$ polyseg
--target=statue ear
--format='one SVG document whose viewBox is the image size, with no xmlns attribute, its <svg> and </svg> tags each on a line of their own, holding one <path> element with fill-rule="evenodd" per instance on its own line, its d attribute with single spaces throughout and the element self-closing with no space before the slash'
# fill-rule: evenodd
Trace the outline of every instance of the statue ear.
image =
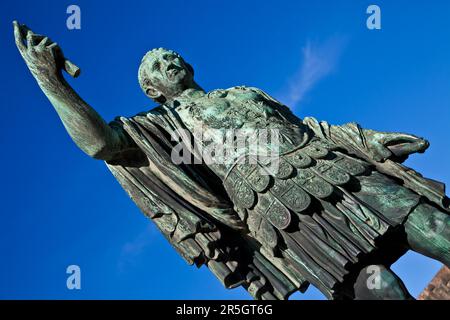
<svg viewBox="0 0 450 320">
<path fill-rule="evenodd" d="M 158 90 L 155 88 L 151 86 L 148 86 L 145 92 L 148 97 L 159 103 L 165 103 L 166 99 L 164 95 Z"/>
<path fill-rule="evenodd" d="M 148 86 L 145 92 L 147 96 L 149 96 L 151 98 L 156 100 L 157 99 L 162 96 L 161 92 L 153 87 L 152 86 Z"/>
</svg>

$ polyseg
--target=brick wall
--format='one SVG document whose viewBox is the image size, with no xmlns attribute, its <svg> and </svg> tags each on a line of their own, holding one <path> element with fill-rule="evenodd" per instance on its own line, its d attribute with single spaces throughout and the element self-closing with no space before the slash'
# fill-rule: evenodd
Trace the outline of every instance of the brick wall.
<svg viewBox="0 0 450 320">
<path fill-rule="evenodd" d="M 444 266 L 440 270 L 424 290 L 419 296 L 417 300 L 450 300 L 450 269 Z"/>
</svg>

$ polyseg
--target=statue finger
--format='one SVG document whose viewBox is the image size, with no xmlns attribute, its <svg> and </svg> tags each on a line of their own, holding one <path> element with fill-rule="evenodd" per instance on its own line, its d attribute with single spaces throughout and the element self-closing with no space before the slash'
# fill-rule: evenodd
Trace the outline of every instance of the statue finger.
<svg viewBox="0 0 450 320">
<path fill-rule="evenodd" d="M 399 139 L 406 141 L 414 142 L 415 141 L 420 139 L 422 139 L 417 136 L 410 134 L 402 133 L 398 133 L 397 135 Z"/>
<path fill-rule="evenodd" d="M 33 47 L 33 42 L 32 38 L 33 36 L 33 32 L 30 30 L 28 30 L 26 34 L 26 36 L 27 48 L 30 49 Z"/>
<path fill-rule="evenodd" d="M 390 145 L 402 143 L 413 143 L 421 139 L 418 137 L 410 134 L 398 133 L 388 133 L 384 135 L 383 140 L 383 144 L 388 145 Z"/>
<path fill-rule="evenodd" d="M 24 24 L 21 24 L 20 27 L 21 32 L 24 38 L 26 39 L 27 43 L 27 47 L 29 47 L 28 38 L 32 36 L 34 33 L 33 31 Z"/>
<path fill-rule="evenodd" d="M 40 41 L 37 46 L 40 49 L 46 49 L 44 48 L 51 44 L 51 40 L 47 37 L 43 37 Z"/>
<path fill-rule="evenodd" d="M 55 42 L 53 42 L 46 47 L 51 50 L 55 50 L 59 49 L 58 44 Z"/>
<path fill-rule="evenodd" d="M 31 49 L 39 43 L 45 36 L 37 34 L 36 34 L 29 29 L 28 29 L 26 34 L 27 44 L 28 49 Z"/>
<path fill-rule="evenodd" d="M 20 27 L 24 35 L 28 34 L 29 32 L 32 33 L 33 33 L 31 29 L 26 25 L 25 24 L 21 24 Z"/>
<path fill-rule="evenodd" d="M 59 43 L 54 42 L 50 44 L 47 47 L 47 49 L 51 51 L 55 56 L 58 55 L 62 54 L 62 52 L 58 44 Z"/>
<path fill-rule="evenodd" d="M 56 62 L 61 60 L 59 59 L 64 59 L 63 53 L 62 52 L 59 46 L 56 42 L 54 42 L 52 43 L 46 47 L 51 53 Z"/>
<path fill-rule="evenodd" d="M 25 54 L 26 48 L 24 41 L 23 35 L 20 27 L 17 21 L 15 21 L 13 22 L 14 32 L 15 42 L 18 49 L 22 56 Z"/>
</svg>

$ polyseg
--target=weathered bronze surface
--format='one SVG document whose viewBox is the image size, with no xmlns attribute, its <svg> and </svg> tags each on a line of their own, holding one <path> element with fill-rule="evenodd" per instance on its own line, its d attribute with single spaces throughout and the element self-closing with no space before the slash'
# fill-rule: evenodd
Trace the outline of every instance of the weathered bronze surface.
<svg viewBox="0 0 450 320">
<path fill-rule="evenodd" d="M 310 118 L 299 119 L 283 104 L 257 88 L 241 87 L 205 92 L 194 80 L 194 69 L 175 52 L 160 48 L 146 54 L 139 69 L 139 82 L 146 95 L 159 103 L 158 107 L 130 118 L 120 117 L 108 124 L 64 80 L 62 69 L 78 76 L 79 68 L 65 59 L 59 47 L 46 37 L 35 34 L 25 26 L 14 22 L 16 44 L 29 69 L 61 118 L 67 131 L 79 148 L 93 158 L 104 160 L 115 177 L 138 206 L 156 225 L 185 260 L 191 264 L 206 265 L 226 287 L 231 288 L 242 285 L 255 299 L 284 299 L 297 290 L 304 292 L 309 284 L 313 284 L 330 299 L 412 299 L 402 282 L 388 267 L 409 249 L 414 250 L 449 265 L 450 259 L 450 233 L 449 200 L 446 196 L 443 184 L 426 178 L 401 164 L 410 154 L 425 151 L 430 143 L 410 134 L 379 132 L 366 129 L 354 123 L 336 126 Z M 261 146 L 271 157 L 259 157 L 247 140 L 228 151 L 226 159 L 219 151 L 224 145 L 223 135 L 237 131 L 249 133 L 276 132 L 278 153 L 272 153 L 275 145 L 266 141 Z M 174 161 L 173 153 L 182 145 L 184 161 Z M 236 135 L 232 138 L 239 141 L 243 136 Z M 277 164 L 276 170 L 271 166 L 275 159 Z"/>
</svg>

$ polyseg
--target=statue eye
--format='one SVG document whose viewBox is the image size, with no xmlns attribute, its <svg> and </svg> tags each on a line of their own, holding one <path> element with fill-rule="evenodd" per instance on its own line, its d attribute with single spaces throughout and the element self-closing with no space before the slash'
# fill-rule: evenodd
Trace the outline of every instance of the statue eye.
<svg viewBox="0 0 450 320">
<path fill-rule="evenodd" d="M 160 66 L 161 66 L 159 62 L 157 61 L 158 62 L 154 62 L 151 69 L 153 70 L 151 71 L 160 71 Z"/>
</svg>

